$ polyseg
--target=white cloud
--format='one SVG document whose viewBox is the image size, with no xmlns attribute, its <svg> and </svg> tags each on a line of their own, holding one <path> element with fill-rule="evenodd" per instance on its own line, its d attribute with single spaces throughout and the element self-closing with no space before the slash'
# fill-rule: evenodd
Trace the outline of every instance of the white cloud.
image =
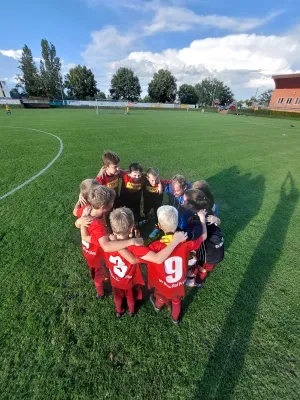
<svg viewBox="0 0 300 400">
<path fill-rule="evenodd" d="M 191 29 L 194 27 L 212 27 L 238 32 L 245 32 L 265 24 L 275 17 L 281 14 L 280 12 L 272 13 L 263 18 L 235 18 L 226 16 L 212 15 L 201 15 L 197 14 L 191 10 L 183 7 L 157 7 L 155 15 L 150 24 L 144 27 L 144 33 L 147 35 L 151 35 L 165 31 L 186 31 Z"/>
<path fill-rule="evenodd" d="M 22 54 L 22 50 L 20 49 L 16 50 L 0 50 L 0 54 L 1 53 L 5 56 L 13 58 L 17 60 L 21 58 Z"/>
<path fill-rule="evenodd" d="M 284 36 L 247 34 L 236 34 L 218 38 L 209 38 L 193 41 L 188 48 L 176 49 L 168 49 L 160 53 L 144 52 L 133 52 L 121 61 L 110 62 L 107 66 L 112 73 L 121 66 L 126 66 L 133 69 L 140 79 L 142 86 L 146 88 L 154 73 L 161 68 L 165 68 L 171 71 L 178 80 L 178 84 L 187 83 L 195 84 L 205 77 L 216 77 L 230 85 L 238 98 L 245 97 L 257 87 L 266 88 L 273 88 L 272 74 L 291 73 L 300 68 L 300 41 L 297 36 L 288 35 Z"/>
<path fill-rule="evenodd" d="M 87 47 L 85 51 L 80 54 L 89 67 L 98 67 L 106 61 L 118 59 L 126 55 L 128 50 L 136 38 L 134 34 L 120 34 L 114 26 L 108 26 L 100 30 L 91 33 L 92 41 Z"/>
</svg>

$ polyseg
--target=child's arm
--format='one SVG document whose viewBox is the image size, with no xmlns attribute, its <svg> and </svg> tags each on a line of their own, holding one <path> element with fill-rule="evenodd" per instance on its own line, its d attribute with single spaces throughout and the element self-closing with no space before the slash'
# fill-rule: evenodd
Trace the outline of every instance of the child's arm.
<svg viewBox="0 0 300 400">
<path fill-rule="evenodd" d="M 124 258 L 131 264 L 135 264 L 139 263 L 139 261 L 129 250 L 125 249 L 119 251 L 119 254 Z M 118 239 L 114 236 L 116 235 L 111 234 L 110 236 L 109 234 L 109 238 L 111 241 L 115 241 Z"/>
<path fill-rule="evenodd" d="M 92 221 L 93 219 L 93 217 L 89 216 L 83 216 L 79 218 L 75 221 L 75 225 L 79 230 L 83 224 L 84 226 L 87 227 L 88 227 Z"/>
<path fill-rule="evenodd" d="M 202 237 L 202 242 L 206 240 L 207 238 L 206 220 L 205 210 L 200 210 L 199 212 L 198 210 L 198 215 L 200 219 L 202 226 L 202 232 L 201 239 Z"/>
<path fill-rule="evenodd" d="M 100 245 L 105 252 L 118 252 L 123 249 L 125 249 L 130 246 L 133 245 L 138 246 L 142 246 L 144 242 L 142 238 L 134 238 L 125 240 L 111 241 L 110 241 L 108 236 L 102 236 L 98 241 Z"/>
<path fill-rule="evenodd" d="M 187 240 L 187 236 L 185 232 L 175 232 L 173 239 L 170 244 L 163 249 L 156 253 L 152 251 L 149 251 L 145 256 L 141 257 L 140 258 L 146 261 L 151 262 L 158 264 L 160 264 L 164 262 L 171 254 L 177 246 L 179 244 Z"/>
<path fill-rule="evenodd" d="M 221 221 L 217 216 L 213 215 L 209 215 L 206 219 L 206 220 L 210 225 L 213 224 L 217 224 L 215 225 L 219 226 L 221 225 Z"/>
<path fill-rule="evenodd" d="M 78 210 L 81 206 L 79 202 L 79 200 L 75 205 L 73 210 L 73 214 L 76 218 L 77 216 L 77 212 Z"/>
</svg>

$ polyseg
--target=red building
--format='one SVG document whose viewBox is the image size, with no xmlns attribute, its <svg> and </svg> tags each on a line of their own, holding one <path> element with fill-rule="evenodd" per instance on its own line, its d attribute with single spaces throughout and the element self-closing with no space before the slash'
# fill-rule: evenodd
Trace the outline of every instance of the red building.
<svg viewBox="0 0 300 400">
<path fill-rule="evenodd" d="M 272 77 L 275 83 L 275 89 L 269 104 L 269 109 L 281 111 L 300 112 L 300 74 L 289 74 L 285 75 L 276 75 Z"/>
</svg>

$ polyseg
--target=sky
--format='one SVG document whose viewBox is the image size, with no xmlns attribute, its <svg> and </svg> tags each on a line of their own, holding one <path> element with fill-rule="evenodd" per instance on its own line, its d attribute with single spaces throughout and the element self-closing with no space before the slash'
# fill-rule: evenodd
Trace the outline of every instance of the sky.
<svg viewBox="0 0 300 400">
<path fill-rule="evenodd" d="M 9 87 L 14 87 L 19 70 L 18 63 L 24 43 L 30 48 L 37 63 L 41 55 L 40 41 L 44 38 L 53 43 L 62 62 L 62 73 L 66 74 L 68 70 L 78 64 L 88 66 L 94 72 L 99 89 L 109 94 L 110 80 L 117 69 L 122 66 L 130 68 L 138 75 L 143 91 L 142 96 L 147 95 L 147 87 L 155 72 L 162 68 L 170 70 L 176 78 L 178 86 L 184 83 L 195 84 L 206 78 L 218 78 L 230 86 L 237 100 L 245 99 L 274 87 L 272 75 L 300 72 L 300 3 L 296 1 L 262 0 L 228 2 L 211 0 L 52 0 L 48 2 L 37 0 L 17 0 L 1 4 L 0 67 L 0 80 L 6 80 Z"/>
</svg>

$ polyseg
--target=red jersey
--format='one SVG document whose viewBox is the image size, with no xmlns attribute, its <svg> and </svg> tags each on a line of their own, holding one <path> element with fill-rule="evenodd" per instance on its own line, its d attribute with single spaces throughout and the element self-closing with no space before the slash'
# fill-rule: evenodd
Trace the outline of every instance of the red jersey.
<svg viewBox="0 0 300 400">
<path fill-rule="evenodd" d="M 185 287 L 184 287 L 188 265 L 188 260 L 190 252 L 199 248 L 202 242 L 202 237 L 201 237 L 194 241 L 189 241 L 179 244 L 175 249 L 170 257 L 166 259 L 163 264 L 148 263 L 148 288 L 155 287 L 160 294 L 168 299 L 172 299 L 176 297 L 181 297 L 185 295 Z M 157 253 L 168 245 L 164 241 L 164 237 L 159 241 L 155 241 L 149 245 L 149 249 L 156 253 Z"/>
<path fill-rule="evenodd" d="M 144 281 L 141 273 L 139 264 L 131 264 L 117 252 L 112 252 L 110 253 L 105 253 L 106 264 L 109 269 L 110 273 L 110 280 L 112 287 L 114 287 L 125 290 L 131 289 L 135 285 L 139 284 L 144 286 Z M 149 248 L 142 246 L 129 246 L 127 249 L 138 258 L 142 257 L 149 253 Z"/>
<path fill-rule="evenodd" d="M 119 183 L 119 179 L 121 179 L 124 174 L 125 176 L 126 172 L 122 170 L 120 170 L 120 173 L 116 175 L 108 176 L 104 174 L 102 177 L 98 177 L 98 176 L 95 178 L 100 184 L 116 191 L 117 193 L 118 191 Z"/>
<path fill-rule="evenodd" d="M 100 218 L 94 218 L 88 228 L 88 233 L 91 238 L 91 242 L 89 243 L 82 240 L 82 251 L 87 263 L 90 268 L 99 268 L 100 266 L 101 260 L 105 258 L 103 249 L 101 247 L 98 241 L 101 237 L 108 236 L 107 226 L 105 220 L 105 214 Z"/>
<path fill-rule="evenodd" d="M 85 204 L 87 205 L 82 206 L 76 210 L 76 214 L 77 218 L 81 218 L 83 213 L 83 210 L 87 207 L 91 205 L 89 204 Z"/>
</svg>

